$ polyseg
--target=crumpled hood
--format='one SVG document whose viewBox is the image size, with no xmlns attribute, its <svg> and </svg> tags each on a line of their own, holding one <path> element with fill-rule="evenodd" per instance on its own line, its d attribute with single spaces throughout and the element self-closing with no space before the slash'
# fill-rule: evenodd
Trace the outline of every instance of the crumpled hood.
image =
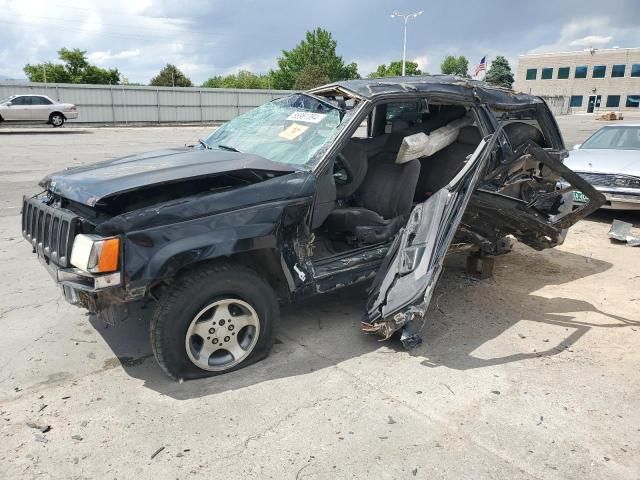
<svg viewBox="0 0 640 480">
<path fill-rule="evenodd" d="M 577 172 L 623 174 L 640 176 L 640 151 L 636 150 L 619 150 L 597 149 L 578 149 L 570 152 L 568 158 L 563 162 L 566 166 Z"/>
<path fill-rule="evenodd" d="M 296 170 L 295 166 L 277 163 L 256 155 L 220 150 L 203 150 L 187 148 L 149 152 L 105 161 L 89 165 L 72 168 L 49 175 L 42 180 L 39 185 L 62 197 L 94 207 L 97 202 L 106 197 L 144 187 L 227 172 L 249 169 L 279 172 L 292 172 Z"/>
</svg>

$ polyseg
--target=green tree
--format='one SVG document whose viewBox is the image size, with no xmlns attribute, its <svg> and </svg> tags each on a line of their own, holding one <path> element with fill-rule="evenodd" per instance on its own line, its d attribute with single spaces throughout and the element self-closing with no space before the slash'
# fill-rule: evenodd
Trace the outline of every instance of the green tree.
<svg viewBox="0 0 640 480">
<path fill-rule="evenodd" d="M 161 86 L 170 87 L 174 86 L 179 87 L 189 87 L 193 86 L 192 81 L 181 71 L 175 66 L 171 64 L 167 64 L 156 76 L 151 79 L 150 84 L 152 86 Z"/>
<path fill-rule="evenodd" d="M 245 70 L 241 70 L 236 74 L 232 74 L 225 76 L 214 76 L 206 80 L 202 85 L 202 87 L 209 88 L 226 88 L 249 89 L 266 89 L 270 88 L 271 81 L 269 75 L 265 75 L 255 74 Z"/>
<path fill-rule="evenodd" d="M 59 59 L 65 64 L 65 68 L 69 73 L 72 79 L 79 80 L 83 75 L 89 64 L 86 55 L 86 51 L 81 50 L 76 48 L 77 49 L 70 50 L 66 48 L 62 48 L 58 52 Z"/>
<path fill-rule="evenodd" d="M 487 72 L 485 79 L 486 82 L 495 85 L 507 88 L 512 89 L 514 81 L 514 77 L 508 60 L 503 56 L 497 56 L 491 63 L 491 65 Z"/>
<path fill-rule="evenodd" d="M 63 65 L 50 62 L 46 62 L 41 64 L 26 64 L 23 70 L 31 82 L 40 82 L 63 83 L 72 83 L 71 77 Z"/>
<path fill-rule="evenodd" d="M 324 69 L 320 66 L 315 64 L 308 64 L 303 67 L 303 69 L 297 74 L 294 85 L 294 89 L 299 90 L 305 90 L 320 86 L 329 83 L 330 80 Z"/>
<path fill-rule="evenodd" d="M 451 55 L 447 55 L 441 63 L 441 72 L 444 74 L 448 74 L 455 75 L 468 78 L 468 61 L 465 56 L 462 55 L 458 57 Z"/>
<path fill-rule="evenodd" d="M 271 72 L 275 88 L 282 89 L 293 89 L 298 76 L 308 64 L 321 67 L 324 74 L 329 81 L 359 78 L 356 63 L 345 64 L 343 58 L 336 53 L 337 42 L 332 37 L 331 33 L 321 28 L 317 28 L 312 31 L 307 31 L 304 39 L 295 47 L 291 50 L 282 50 L 282 56 L 277 59 L 278 69 Z"/>
<path fill-rule="evenodd" d="M 23 69 L 30 81 L 35 82 L 39 82 L 68 83 L 101 84 L 118 84 L 120 80 L 120 72 L 116 69 L 104 69 L 90 64 L 87 59 L 85 51 L 78 49 L 70 50 L 66 48 L 62 48 L 58 52 L 59 59 L 64 63 L 59 63 L 47 62 L 39 64 L 27 64 Z"/>
<path fill-rule="evenodd" d="M 383 64 L 378 66 L 375 72 L 370 73 L 368 77 L 372 78 L 389 77 L 402 76 L 402 60 L 392 62 L 388 65 Z M 417 75 L 421 75 L 425 74 L 418 68 L 418 64 L 416 62 L 406 61 L 405 66 L 406 76 Z"/>
</svg>

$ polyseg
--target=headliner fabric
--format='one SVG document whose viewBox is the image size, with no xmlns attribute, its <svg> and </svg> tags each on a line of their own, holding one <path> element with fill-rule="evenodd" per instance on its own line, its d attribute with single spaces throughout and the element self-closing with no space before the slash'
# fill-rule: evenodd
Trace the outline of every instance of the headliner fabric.
<svg viewBox="0 0 640 480">
<path fill-rule="evenodd" d="M 402 142 L 396 158 L 394 162 L 400 164 L 415 159 L 430 156 L 452 144 L 457 139 L 459 132 L 463 127 L 471 125 L 474 121 L 473 116 L 467 115 L 467 116 L 457 119 L 435 130 L 428 135 L 422 132 L 405 137 Z"/>
</svg>

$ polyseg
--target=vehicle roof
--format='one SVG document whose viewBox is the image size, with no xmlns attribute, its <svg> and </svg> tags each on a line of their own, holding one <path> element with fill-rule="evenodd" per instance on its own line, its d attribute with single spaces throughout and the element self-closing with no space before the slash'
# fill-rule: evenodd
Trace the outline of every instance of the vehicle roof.
<svg viewBox="0 0 640 480">
<path fill-rule="evenodd" d="M 50 99 L 51 98 L 46 95 L 42 94 L 24 93 L 26 94 L 22 94 L 10 95 L 10 97 L 31 96 L 38 96 L 48 98 Z"/>
<path fill-rule="evenodd" d="M 518 93 L 505 88 L 491 85 L 484 82 L 468 79 L 452 75 L 430 75 L 425 76 L 391 77 L 339 81 L 329 85 L 343 88 L 363 97 L 371 99 L 377 96 L 392 94 L 421 93 L 429 94 L 442 93 L 456 94 L 471 101 L 479 100 L 490 105 L 501 106 L 530 105 L 544 102 L 541 98 L 522 93 Z M 324 86 L 317 90 L 324 90 L 329 86 Z"/>
<path fill-rule="evenodd" d="M 635 123 L 628 123 L 616 124 L 604 125 L 600 128 L 611 128 L 630 127 L 640 127 L 640 123 L 637 123 L 633 122 Z"/>
</svg>

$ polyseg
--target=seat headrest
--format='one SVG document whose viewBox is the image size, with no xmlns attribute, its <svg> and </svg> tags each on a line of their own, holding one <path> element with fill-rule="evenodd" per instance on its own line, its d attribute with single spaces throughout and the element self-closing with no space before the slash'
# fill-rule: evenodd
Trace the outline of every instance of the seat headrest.
<svg viewBox="0 0 640 480">
<path fill-rule="evenodd" d="M 457 141 L 458 143 L 470 145 L 477 145 L 481 142 L 482 137 L 478 128 L 474 126 L 468 126 L 461 128 L 458 134 Z"/>
</svg>

